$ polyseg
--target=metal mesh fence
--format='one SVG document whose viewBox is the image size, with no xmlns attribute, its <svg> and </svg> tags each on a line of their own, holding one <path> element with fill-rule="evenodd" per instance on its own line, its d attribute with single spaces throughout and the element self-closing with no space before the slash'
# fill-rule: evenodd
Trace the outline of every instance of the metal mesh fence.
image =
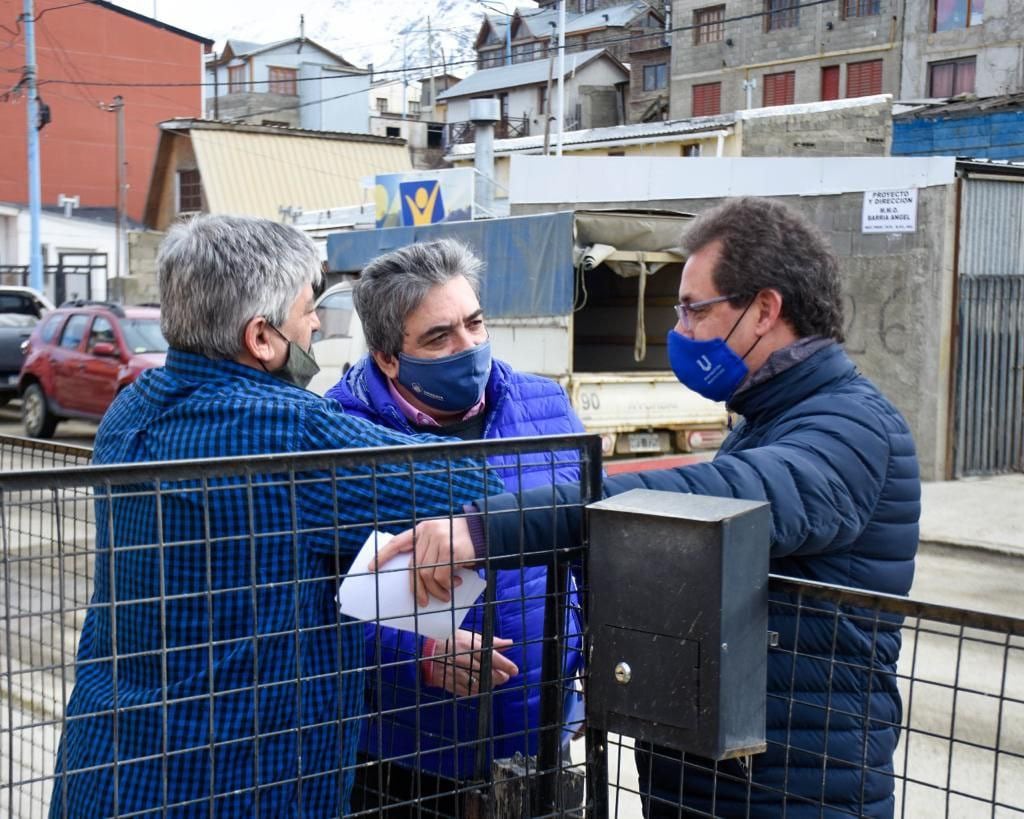
<svg viewBox="0 0 1024 819">
<path fill-rule="evenodd" d="M 600 447 L 592 437 L 563 438 L 110 467 L 87 467 L 88 451 L 14 439 L 0 439 L 0 527 L 3 573 L 0 588 L 0 816 L 126 816 L 338 815 L 342 793 L 351 795 L 350 813 L 368 816 L 644 816 L 697 815 L 740 816 L 1021 816 L 1024 812 L 1024 621 L 772 576 L 769 624 L 778 634 L 767 650 L 781 672 L 769 673 L 768 750 L 764 755 L 714 762 L 638 745 L 633 739 L 586 729 L 579 703 L 588 655 L 586 550 L 541 543 L 541 557 L 524 555 L 503 577 L 492 571 L 455 639 L 461 606 L 444 607 L 448 636 L 415 637 L 379 609 L 378 623 L 354 623 L 339 613 L 335 598 L 354 554 L 372 530 L 396 532 L 418 521 L 426 495 L 448 485 L 452 521 L 462 516 L 455 489 L 484 488 L 492 470 L 483 459 L 509 454 L 513 471 L 554 471 L 553 455 L 578 466 L 582 504 L 596 497 L 600 482 Z M 892 765 L 877 764 L 871 754 L 888 731 L 896 741 Z M 881 781 L 893 802 L 871 800 Z M 902 637 L 898 662 L 886 635 Z M 817 683 L 813 696 L 802 687 L 809 673 Z M 808 735 L 806 725 L 824 725 L 824 736 Z"/>
<path fill-rule="evenodd" d="M 501 486 L 486 458 L 501 454 L 505 475 L 576 470 L 583 500 L 593 499 L 599 485 L 600 447 L 591 435 L 533 441 L 478 443 L 111 467 L 63 466 L 59 448 L 4 442 L 4 461 L 28 470 L 0 475 L 0 528 L 3 564 L 0 687 L 0 814 L 14 817 L 174 815 L 337 815 L 350 794 L 354 811 L 370 815 L 468 815 L 488 804 L 582 804 L 582 766 L 570 775 L 569 737 L 562 724 L 583 714 L 566 710 L 579 696 L 583 652 L 581 551 L 554 548 L 488 578 L 484 591 L 431 614 L 395 599 L 408 594 L 408 572 L 384 569 L 369 583 L 376 624 L 353 621 L 338 611 L 339 582 L 369 575 L 347 568 L 364 542 L 377 543 L 372 532 L 399 532 L 443 506 L 453 522 L 463 515 L 462 503 Z"/>
<path fill-rule="evenodd" d="M 772 575 L 769 612 L 774 644 L 769 647 L 768 750 L 764 755 L 715 762 L 648 745 L 637 754 L 631 738 L 609 736 L 610 812 L 616 816 L 798 816 L 1007 817 L 1024 815 L 1024 620 L 874 594 Z M 878 747 L 885 748 L 887 734 L 897 741 L 891 765 L 877 762 Z M 895 632 L 903 637 L 898 663 L 883 636 Z M 844 632 L 854 627 L 860 636 L 858 653 L 849 653 Z"/>
</svg>

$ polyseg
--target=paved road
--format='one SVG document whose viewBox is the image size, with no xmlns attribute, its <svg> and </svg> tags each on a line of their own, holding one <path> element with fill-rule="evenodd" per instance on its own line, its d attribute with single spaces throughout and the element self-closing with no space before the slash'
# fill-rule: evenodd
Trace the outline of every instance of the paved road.
<svg viewBox="0 0 1024 819">
<path fill-rule="evenodd" d="M 97 424 L 85 421 L 70 420 L 62 422 L 57 426 L 53 441 L 60 443 L 91 447 Z M 14 401 L 0 408 L 0 434 L 7 435 L 24 436 L 25 432 L 20 420 L 20 402 Z"/>
</svg>

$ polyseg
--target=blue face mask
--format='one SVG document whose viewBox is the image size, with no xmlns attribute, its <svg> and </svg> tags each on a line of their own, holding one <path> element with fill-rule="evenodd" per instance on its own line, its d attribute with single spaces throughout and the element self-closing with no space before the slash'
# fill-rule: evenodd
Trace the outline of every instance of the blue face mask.
<svg viewBox="0 0 1024 819">
<path fill-rule="evenodd" d="M 698 341 L 684 336 L 673 329 L 668 332 L 668 356 L 673 371 L 679 381 L 685 386 L 710 400 L 719 402 L 728 400 L 748 373 L 748 368 L 742 359 L 720 338 L 704 341 Z"/>
<path fill-rule="evenodd" d="M 726 343 L 746 313 L 745 309 L 725 339 L 719 338 L 703 341 L 699 341 L 686 337 L 673 329 L 669 331 L 667 340 L 669 362 L 676 377 L 684 386 L 713 401 L 724 402 L 732 396 L 749 372 L 744 360 L 760 340 L 760 335 L 743 357 L 738 356 Z"/>
<path fill-rule="evenodd" d="M 398 354 L 399 366 L 396 380 L 424 404 L 436 410 L 447 412 L 457 412 L 469 409 L 479 402 L 483 395 L 491 370 L 491 349 L 489 340 L 481 344 L 450 356 L 432 359 L 411 357 L 403 353 Z"/>
</svg>

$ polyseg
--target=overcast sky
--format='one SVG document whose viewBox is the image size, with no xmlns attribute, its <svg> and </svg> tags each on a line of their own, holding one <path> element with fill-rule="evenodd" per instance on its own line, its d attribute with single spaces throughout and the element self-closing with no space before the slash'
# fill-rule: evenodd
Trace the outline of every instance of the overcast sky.
<svg viewBox="0 0 1024 819">
<path fill-rule="evenodd" d="M 306 35 L 337 51 L 356 64 L 371 62 L 380 67 L 396 59 L 395 27 L 405 20 L 418 20 L 433 3 L 428 0 L 272 0 L 114 0 L 118 5 L 188 31 L 217 40 L 218 51 L 227 37 L 260 42 L 269 42 L 299 35 L 299 15 L 305 14 Z M 472 34 L 486 8 L 479 0 L 435 0 L 438 6 L 456 6 L 458 13 L 449 12 L 431 20 L 432 28 L 441 29 L 447 26 L 470 30 Z M 529 0 L 486 0 L 487 7 L 511 10 L 517 6 L 533 6 Z"/>
</svg>

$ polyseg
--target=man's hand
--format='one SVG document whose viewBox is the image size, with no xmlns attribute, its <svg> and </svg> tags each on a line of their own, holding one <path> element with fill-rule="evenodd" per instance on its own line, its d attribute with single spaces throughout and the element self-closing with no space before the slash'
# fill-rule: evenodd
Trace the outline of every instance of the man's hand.
<svg viewBox="0 0 1024 819">
<path fill-rule="evenodd" d="M 481 649 L 482 637 L 477 633 L 460 629 L 456 633 L 455 639 L 436 643 L 431 664 L 429 684 L 446 689 L 458 696 L 465 696 L 480 692 Z M 518 666 L 500 653 L 500 649 L 506 649 L 514 644 L 511 640 L 494 637 L 491 661 L 491 680 L 494 687 L 505 684 L 518 673 Z"/>
<path fill-rule="evenodd" d="M 465 518 L 426 520 L 415 527 L 399 534 L 378 550 L 376 558 L 369 563 L 369 571 L 375 571 L 400 553 L 416 551 L 412 564 L 417 568 L 410 572 L 410 586 L 420 606 L 427 605 L 430 595 L 445 603 L 451 601 L 451 590 L 460 580 L 454 576 L 454 570 L 462 565 L 475 563 L 477 557 Z"/>
</svg>

